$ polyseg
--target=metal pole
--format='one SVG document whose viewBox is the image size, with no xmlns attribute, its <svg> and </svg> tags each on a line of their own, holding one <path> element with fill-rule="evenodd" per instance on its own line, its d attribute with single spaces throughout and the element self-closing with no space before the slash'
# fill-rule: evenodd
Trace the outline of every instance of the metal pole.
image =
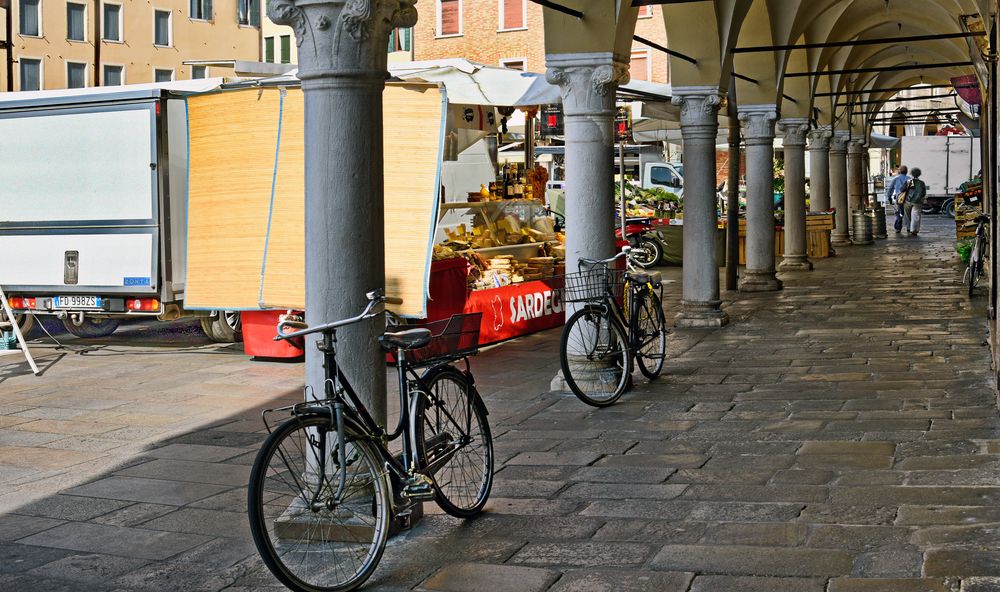
<svg viewBox="0 0 1000 592">
<path fill-rule="evenodd" d="M 739 202 L 740 152 L 740 124 L 737 111 L 735 79 L 731 77 L 727 103 L 727 113 L 729 124 L 728 142 L 729 146 L 729 156 L 727 186 L 727 225 L 726 290 L 733 291 L 738 289 L 739 229 Z"/>
<path fill-rule="evenodd" d="M 626 212 L 627 214 L 626 197 L 625 168 L 625 140 L 620 141 L 619 152 L 619 158 L 620 178 L 619 182 L 620 186 L 620 218 L 621 236 L 622 240 L 627 240 L 626 229 Z"/>
</svg>

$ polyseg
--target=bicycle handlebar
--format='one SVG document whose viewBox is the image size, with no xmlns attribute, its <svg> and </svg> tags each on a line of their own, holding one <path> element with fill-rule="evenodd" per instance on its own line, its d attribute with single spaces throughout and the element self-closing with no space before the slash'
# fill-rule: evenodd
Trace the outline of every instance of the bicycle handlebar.
<svg viewBox="0 0 1000 592">
<path fill-rule="evenodd" d="M 615 262 L 624 257 L 628 258 L 627 262 L 631 264 L 631 259 L 629 256 L 632 250 L 630 246 L 623 246 L 621 252 L 611 258 L 600 260 L 581 258 L 578 262 L 578 267 L 582 269 L 582 265 L 606 265 Z"/>
<path fill-rule="evenodd" d="M 367 293 L 366 298 L 370 301 L 363 311 L 357 316 L 325 324 L 310 329 L 306 323 L 285 320 L 280 323 L 277 328 L 278 335 L 273 338 L 274 341 L 287 340 L 320 332 L 326 332 L 373 318 L 379 315 L 382 311 L 375 312 L 376 307 L 382 304 L 402 304 L 402 298 L 385 296 L 380 288 Z M 292 332 L 286 332 L 287 328 L 298 329 Z"/>
</svg>

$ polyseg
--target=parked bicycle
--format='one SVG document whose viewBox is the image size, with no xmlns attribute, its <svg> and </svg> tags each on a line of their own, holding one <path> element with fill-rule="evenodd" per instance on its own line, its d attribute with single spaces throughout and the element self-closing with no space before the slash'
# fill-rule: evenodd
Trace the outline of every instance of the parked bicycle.
<svg viewBox="0 0 1000 592">
<path fill-rule="evenodd" d="M 987 226 L 990 222 L 990 217 L 986 214 L 981 214 L 975 218 L 976 230 L 973 246 L 971 251 L 968 265 L 963 280 L 968 286 L 968 294 L 971 299 L 973 297 L 975 288 L 981 278 L 984 274 L 984 262 L 987 255 L 988 238 L 987 233 Z"/>
<path fill-rule="evenodd" d="M 317 346 L 324 354 L 325 384 L 322 398 L 263 412 L 270 435 L 257 455 L 251 474 L 248 495 L 250 526 L 258 552 L 274 576 L 291 589 L 306 592 L 355 590 L 369 578 L 380 561 L 393 519 L 405 515 L 418 503 L 434 500 L 449 515 L 465 518 L 478 514 L 486 504 L 492 486 L 494 457 L 486 408 L 477 391 L 467 358 L 477 352 L 481 314 L 460 315 L 418 328 L 387 332 L 378 339 L 383 349 L 394 356 L 399 383 L 399 422 L 391 433 L 374 420 L 337 364 L 337 329 L 383 316 L 383 303 L 395 301 L 376 291 L 368 294 L 369 304 L 359 316 L 311 328 L 299 322 L 281 322 L 276 339 L 290 340 L 321 333 Z M 267 415 L 287 411 L 292 416 L 272 430 Z M 400 453 L 390 451 L 389 443 L 401 439 Z M 464 370 L 455 366 L 460 360 L 466 364 Z"/>
<path fill-rule="evenodd" d="M 666 355 L 666 320 L 661 304 L 662 281 L 659 273 L 637 270 L 631 248 L 626 247 L 617 256 L 604 260 L 581 259 L 578 272 L 565 275 L 564 301 L 583 305 L 568 319 L 563 331 L 560 349 L 561 366 L 565 382 L 579 399 L 592 406 L 602 407 L 614 404 L 629 387 L 634 360 L 638 362 L 639 370 L 651 380 L 661 373 Z M 616 269 L 616 263 L 625 258 L 625 269 Z"/>
</svg>

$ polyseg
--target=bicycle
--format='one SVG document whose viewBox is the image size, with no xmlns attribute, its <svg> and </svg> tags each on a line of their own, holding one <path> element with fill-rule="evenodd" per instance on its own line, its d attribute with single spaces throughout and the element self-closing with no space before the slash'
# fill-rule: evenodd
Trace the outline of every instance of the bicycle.
<svg viewBox="0 0 1000 592">
<path fill-rule="evenodd" d="M 277 340 L 297 340 L 312 334 L 323 334 L 317 345 L 324 355 L 324 398 L 262 412 L 269 434 L 258 454 L 251 472 L 248 494 L 248 510 L 253 540 L 266 566 L 286 587 L 303 592 L 343 592 L 357 589 L 368 579 L 380 562 L 393 518 L 406 517 L 416 504 L 433 500 L 449 515 L 469 519 L 483 510 L 492 488 L 494 458 L 487 410 L 475 386 L 467 357 L 477 353 L 481 313 L 456 316 L 420 327 L 386 332 L 378 339 L 383 349 L 394 357 L 399 383 L 400 414 L 395 430 L 390 433 L 372 417 L 337 364 L 337 329 L 381 316 L 383 303 L 396 301 L 376 291 L 368 294 L 369 303 L 359 316 L 314 327 L 288 320 L 279 323 Z M 292 416 L 272 430 L 269 414 L 287 412 Z M 389 443 L 401 439 L 401 454 L 390 452 Z M 454 364 L 464 360 L 464 371 Z"/>
<path fill-rule="evenodd" d="M 971 251 L 968 265 L 962 282 L 968 284 L 968 292 L 969 298 L 973 297 L 975 288 L 981 278 L 984 274 L 984 261 L 987 255 L 986 249 L 988 244 L 987 229 L 990 219 L 987 214 L 981 214 L 975 218 L 976 229 L 973 247 Z"/>
<path fill-rule="evenodd" d="M 603 260 L 582 259 L 579 263 L 580 272 L 565 275 L 564 301 L 583 304 L 568 320 L 563 330 L 560 347 L 560 359 L 564 379 L 574 394 L 583 402 L 596 407 L 613 405 L 628 388 L 634 361 L 638 361 L 639 370 L 649 379 L 654 379 L 661 373 L 666 355 L 666 320 L 661 304 L 662 281 L 658 272 L 641 271 L 636 269 L 630 247 L 625 247 L 617 256 Z M 611 266 L 624 257 L 627 269 L 616 269 Z"/>
</svg>

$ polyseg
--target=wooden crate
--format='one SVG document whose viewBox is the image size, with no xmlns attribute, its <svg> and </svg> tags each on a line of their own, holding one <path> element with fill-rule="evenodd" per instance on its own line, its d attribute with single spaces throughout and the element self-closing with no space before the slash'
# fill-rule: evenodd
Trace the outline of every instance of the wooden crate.
<svg viewBox="0 0 1000 592">
<path fill-rule="evenodd" d="M 815 259 L 827 258 L 831 256 L 831 237 L 833 226 L 833 214 L 818 214 L 807 216 L 807 230 L 806 235 L 807 257 Z M 746 218 L 740 218 L 739 237 L 739 264 L 746 265 Z M 775 235 L 775 251 L 776 257 L 784 256 L 784 231 L 776 228 Z"/>
</svg>

